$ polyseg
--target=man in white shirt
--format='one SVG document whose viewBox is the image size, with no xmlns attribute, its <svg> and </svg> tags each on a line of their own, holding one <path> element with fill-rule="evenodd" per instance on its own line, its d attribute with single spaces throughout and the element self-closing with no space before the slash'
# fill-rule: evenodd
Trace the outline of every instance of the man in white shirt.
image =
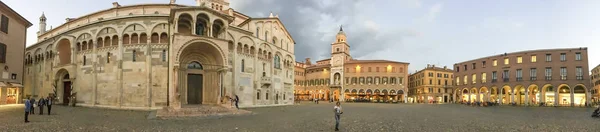
<svg viewBox="0 0 600 132">
<path fill-rule="evenodd" d="M 336 102 L 336 106 L 334 106 L 335 119 L 336 121 L 335 127 L 335 131 L 339 131 L 339 130 L 338 127 L 339 129 L 340 117 L 342 113 L 343 115 L 341 104 L 340 102 Z"/>
</svg>

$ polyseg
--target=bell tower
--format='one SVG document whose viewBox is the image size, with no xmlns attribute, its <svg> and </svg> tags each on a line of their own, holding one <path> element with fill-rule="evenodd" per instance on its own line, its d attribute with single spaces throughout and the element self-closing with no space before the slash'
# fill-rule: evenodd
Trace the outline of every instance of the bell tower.
<svg viewBox="0 0 600 132">
<path fill-rule="evenodd" d="M 41 17 L 39 19 L 39 27 L 38 36 L 44 34 L 46 31 L 46 18 L 44 13 L 42 13 Z"/>
<path fill-rule="evenodd" d="M 331 58 L 330 62 L 331 66 L 330 75 L 330 93 L 329 93 L 334 101 L 344 101 L 343 90 L 344 90 L 343 86 L 344 70 L 344 63 L 352 58 L 349 53 L 349 46 L 346 40 L 347 38 L 342 26 L 340 28 L 336 35 L 336 39 L 331 45 Z"/>
<path fill-rule="evenodd" d="M 343 66 L 343 63 L 351 59 L 349 48 L 350 47 L 347 42 L 347 38 L 342 26 L 341 25 L 339 31 L 336 36 L 336 40 L 331 44 L 331 65 L 334 66 Z"/>
</svg>

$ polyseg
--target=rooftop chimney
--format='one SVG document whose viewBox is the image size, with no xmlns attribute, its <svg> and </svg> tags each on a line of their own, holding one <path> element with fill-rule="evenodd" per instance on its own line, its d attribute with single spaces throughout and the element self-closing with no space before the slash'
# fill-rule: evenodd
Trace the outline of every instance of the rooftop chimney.
<svg viewBox="0 0 600 132">
<path fill-rule="evenodd" d="M 444 66 L 444 70 L 448 69 L 447 68 L 447 66 Z"/>
<path fill-rule="evenodd" d="M 121 6 L 118 2 L 113 2 L 112 5 L 113 3 L 113 8 L 117 8 Z"/>
<path fill-rule="evenodd" d="M 427 65 L 426 69 L 427 68 L 431 67 L 430 63 L 429 65 L 428 63 Z"/>
</svg>

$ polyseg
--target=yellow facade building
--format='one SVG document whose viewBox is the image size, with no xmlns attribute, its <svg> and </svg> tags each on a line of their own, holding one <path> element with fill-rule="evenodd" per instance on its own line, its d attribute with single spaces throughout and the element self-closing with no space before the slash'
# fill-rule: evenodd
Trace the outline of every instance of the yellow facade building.
<svg viewBox="0 0 600 132">
<path fill-rule="evenodd" d="M 409 90 L 408 94 L 409 96 L 408 101 L 411 103 L 448 103 L 453 101 L 454 99 L 452 95 L 453 89 L 452 90 L 453 82 L 453 69 L 448 69 L 445 65 L 443 68 L 437 67 L 434 65 L 428 65 L 427 67 L 421 70 L 409 75 Z"/>
<path fill-rule="evenodd" d="M 350 54 L 349 45 L 346 40 L 346 35 L 341 27 L 340 30 L 336 36 L 336 40 L 331 45 L 331 57 L 323 60 L 316 61 L 316 65 L 312 63 L 308 57 L 305 62 L 296 62 L 295 69 L 296 75 L 295 80 L 294 93 L 296 100 L 315 100 L 313 99 L 352 102 L 405 102 L 407 87 L 405 86 L 408 78 L 407 73 L 407 68 L 409 63 L 384 60 L 361 60 L 353 59 Z"/>
</svg>

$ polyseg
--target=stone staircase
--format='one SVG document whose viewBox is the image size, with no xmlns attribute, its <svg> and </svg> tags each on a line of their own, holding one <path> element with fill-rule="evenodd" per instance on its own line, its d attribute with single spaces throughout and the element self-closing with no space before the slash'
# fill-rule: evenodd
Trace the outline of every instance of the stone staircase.
<svg viewBox="0 0 600 132">
<path fill-rule="evenodd" d="M 162 118 L 183 117 L 198 117 L 215 116 L 236 115 L 243 115 L 250 114 L 253 112 L 241 109 L 239 110 L 235 108 L 229 108 L 224 106 L 218 105 L 186 105 L 179 109 L 167 108 L 169 107 L 161 109 L 156 112 L 156 117 Z"/>
</svg>

